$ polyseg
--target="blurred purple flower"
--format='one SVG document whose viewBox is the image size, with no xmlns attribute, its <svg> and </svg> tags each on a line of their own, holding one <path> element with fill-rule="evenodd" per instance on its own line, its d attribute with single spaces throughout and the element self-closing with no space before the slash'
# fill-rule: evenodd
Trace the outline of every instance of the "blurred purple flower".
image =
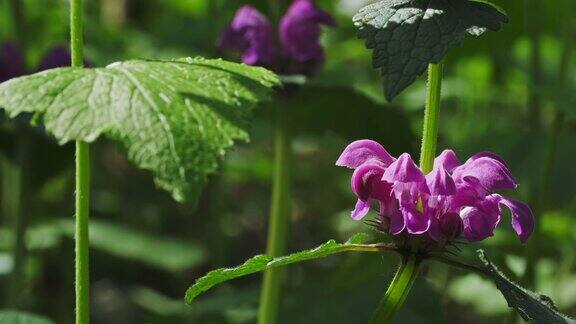
<svg viewBox="0 0 576 324">
<path fill-rule="evenodd" d="M 517 185 L 504 161 L 493 153 L 484 152 L 475 155 L 462 164 L 452 150 L 446 150 L 436 158 L 433 171 L 426 175 L 417 167 L 409 154 L 405 153 L 395 159 L 379 144 L 370 140 L 362 140 L 351 143 L 344 151 L 336 163 L 337 165 L 355 169 L 352 179 L 352 189 L 359 199 L 351 216 L 356 220 L 362 219 L 370 209 L 372 202 L 378 202 L 380 207 L 380 224 L 393 235 L 398 235 L 404 232 L 410 235 L 426 234 L 441 246 L 463 235 L 470 242 L 479 241 L 491 236 L 501 219 L 501 209 L 506 206 L 512 214 L 512 226 L 520 238 L 522 243 L 526 242 L 533 230 L 533 216 L 529 207 L 521 202 L 506 198 L 493 192 L 504 189 L 515 189 Z"/>
<path fill-rule="evenodd" d="M 0 82 L 1 82 L 26 74 L 23 54 L 18 46 L 12 43 L 3 43 L 0 47 Z"/>
<path fill-rule="evenodd" d="M 275 49 L 274 44 L 273 27 L 267 18 L 256 9 L 248 4 L 238 10 L 232 22 L 224 32 L 218 42 L 219 46 L 226 49 L 235 50 L 242 52 L 242 60 L 245 64 L 268 66 L 273 62 Z"/>
<path fill-rule="evenodd" d="M 335 22 L 332 16 L 315 5 L 312 0 L 295 0 L 281 20 L 279 30 L 279 35 L 282 52 L 295 62 L 302 65 L 307 65 L 313 69 L 324 62 L 324 51 L 319 42 L 320 38 L 320 25 L 334 26 Z"/>
<path fill-rule="evenodd" d="M 66 67 L 71 65 L 71 55 L 70 50 L 66 47 L 61 46 L 57 46 L 52 49 L 45 54 L 42 58 L 37 68 L 37 71 L 42 71 L 56 68 L 61 67 Z M 89 61 L 85 60 L 83 64 L 87 67 L 91 67 L 92 65 Z"/>
<path fill-rule="evenodd" d="M 279 26 L 279 41 L 275 41 L 274 28 L 267 18 L 254 7 L 247 5 L 239 9 L 230 25 L 224 31 L 218 41 L 218 46 L 227 49 L 240 51 L 242 55 L 242 61 L 247 64 L 264 66 L 280 73 L 294 74 L 299 73 L 309 75 L 313 74 L 324 61 L 324 51 L 319 42 L 321 25 L 334 26 L 334 19 L 326 12 L 317 7 L 312 0 L 295 0 L 281 20 Z"/>
</svg>

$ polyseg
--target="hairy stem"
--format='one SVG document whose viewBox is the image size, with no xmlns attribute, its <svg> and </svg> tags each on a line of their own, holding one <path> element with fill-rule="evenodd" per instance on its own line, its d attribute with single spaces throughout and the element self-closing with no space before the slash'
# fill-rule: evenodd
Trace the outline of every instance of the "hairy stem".
<svg viewBox="0 0 576 324">
<path fill-rule="evenodd" d="M 76 145 L 76 197 L 75 206 L 76 210 L 75 215 L 75 274 L 76 310 L 76 324 L 88 324 L 90 319 L 89 278 L 89 207 L 90 167 L 89 144 L 77 140 Z M 71 0 L 70 20 L 71 38 L 71 46 L 72 66 L 77 67 L 83 67 L 83 0 Z"/>
<path fill-rule="evenodd" d="M 287 232 L 289 223 L 290 205 L 290 165 L 291 143 L 287 118 L 287 108 L 283 103 L 277 104 L 277 120 L 275 142 L 275 156 L 274 161 L 275 167 L 273 179 L 272 198 L 270 216 L 269 221 L 267 254 L 275 257 L 284 254 L 285 250 Z M 278 310 L 281 281 L 281 269 L 270 269 L 265 272 L 262 290 L 260 300 L 259 318 L 258 323 L 263 324 L 271 324 L 276 322 Z"/>
<path fill-rule="evenodd" d="M 372 324 L 380 324 L 391 323 L 399 310 L 405 301 L 414 282 L 417 277 L 421 261 L 416 254 L 411 253 L 404 257 L 400 266 L 392 281 L 371 321 Z"/>
<path fill-rule="evenodd" d="M 420 160 L 420 169 L 426 174 L 430 172 L 433 167 L 433 163 L 436 153 L 438 130 L 438 123 L 440 107 L 441 90 L 442 82 L 442 64 L 430 64 L 428 70 L 428 80 L 423 132 Z"/>
</svg>

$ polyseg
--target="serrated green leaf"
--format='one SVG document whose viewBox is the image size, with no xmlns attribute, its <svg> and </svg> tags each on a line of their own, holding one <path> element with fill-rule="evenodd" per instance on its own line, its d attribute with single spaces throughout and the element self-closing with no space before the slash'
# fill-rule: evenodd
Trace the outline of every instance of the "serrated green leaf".
<svg viewBox="0 0 576 324">
<path fill-rule="evenodd" d="M 268 97 L 270 88 L 279 84 L 277 77 L 266 69 L 218 60 L 196 59 L 187 58 L 173 61 L 150 61 L 138 60 L 116 63 L 104 68 L 89 69 L 79 68 L 59 68 L 8 81 L 0 85 L 0 104 L 12 118 L 23 112 L 34 112 L 41 115 L 46 129 L 62 143 L 77 140 L 92 142 L 102 134 L 123 144 L 127 151 L 129 159 L 139 167 L 153 172 L 158 186 L 171 192 L 177 201 L 196 201 L 207 176 L 215 171 L 226 150 L 237 140 L 248 141 L 246 129 L 251 112 L 256 103 Z"/>
<path fill-rule="evenodd" d="M 535 323 L 545 323 L 549 324 L 562 323 L 576 323 L 576 320 L 572 319 L 558 311 L 553 302 L 548 296 L 535 293 L 522 287 L 508 279 L 488 258 L 483 250 L 479 250 L 478 253 L 481 260 L 487 273 L 491 278 L 507 301 L 509 307 L 515 309 L 524 320 Z"/>
<path fill-rule="evenodd" d="M 55 323 L 47 318 L 26 312 L 22 311 L 14 310 L 0 310 L 0 323 L 5 324 L 52 324 Z"/>
<path fill-rule="evenodd" d="M 385 0 L 367 6 L 361 9 L 353 19 L 355 24 L 359 29 L 359 37 L 366 40 L 366 45 L 369 49 L 373 49 L 373 66 L 381 71 L 384 78 L 384 90 L 386 98 L 390 101 L 403 90 L 415 81 L 417 77 L 423 73 L 429 63 L 439 63 L 446 54 L 450 46 L 460 43 L 466 33 L 474 35 L 480 35 L 487 29 L 498 31 L 507 20 L 506 15 L 491 5 L 484 2 L 464 0 L 455 1 L 451 0 Z"/>
<path fill-rule="evenodd" d="M 193 243 L 166 237 L 158 237 L 144 232 L 138 231 L 108 222 L 95 219 L 92 219 L 90 223 L 90 246 L 95 249 L 123 258 L 133 261 L 142 263 L 158 269 L 173 272 L 179 272 L 190 269 L 202 263 L 205 256 L 204 251 L 197 245 Z M 55 226 L 60 230 L 63 235 L 72 238 L 74 237 L 74 223 L 72 219 L 61 219 L 55 222 Z"/>
<path fill-rule="evenodd" d="M 324 257 L 334 254 L 349 251 L 368 246 L 363 244 L 369 235 L 360 233 L 355 235 L 345 243 L 338 243 L 333 239 L 313 249 L 299 252 L 282 257 L 275 258 L 268 255 L 258 255 L 248 260 L 240 266 L 233 268 L 224 268 L 211 271 L 203 277 L 199 278 L 186 292 L 185 300 L 189 304 L 200 294 L 206 291 L 216 285 L 229 280 L 255 273 L 263 271 L 267 269 L 280 267 L 291 264 Z"/>
</svg>

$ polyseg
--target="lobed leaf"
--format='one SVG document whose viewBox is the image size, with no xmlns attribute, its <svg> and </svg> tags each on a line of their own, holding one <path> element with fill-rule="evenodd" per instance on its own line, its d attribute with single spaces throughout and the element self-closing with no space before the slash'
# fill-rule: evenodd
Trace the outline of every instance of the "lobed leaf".
<svg viewBox="0 0 576 324">
<path fill-rule="evenodd" d="M 457 0 L 383 0 L 360 9 L 353 19 L 355 24 L 359 29 L 358 37 L 366 40 L 366 45 L 369 49 L 373 49 L 373 67 L 380 70 L 384 78 L 384 91 L 387 99 L 391 100 L 412 83 L 425 71 L 429 63 L 439 63 L 446 54 L 450 46 L 460 43 L 466 33 L 477 36 L 481 35 L 488 29 L 496 31 L 500 29 L 503 23 L 507 22 L 507 17 L 502 11 L 485 1 Z"/>
<path fill-rule="evenodd" d="M 486 254 L 483 250 L 479 250 L 478 253 L 485 270 L 507 301 L 509 307 L 515 309 L 524 320 L 535 323 L 548 323 L 552 324 L 557 323 L 576 323 L 576 320 L 572 319 L 558 311 L 553 302 L 548 296 L 535 293 L 522 287 L 508 279 L 488 258 Z"/>
<path fill-rule="evenodd" d="M 338 243 L 333 239 L 313 249 L 299 252 L 282 257 L 275 258 L 268 255 L 258 255 L 248 260 L 240 266 L 233 268 L 224 268 L 211 271 L 203 277 L 199 278 L 186 292 L 185 300 L 189 305 L 200 294 L 206 291 L 216 285 L 229 280 L 255 273 L 263 271 L 267 269 L 280 267 L 291 264 L 324 257 L 334 254 L 354 250 L 356 247 L 357 251 L 363 247 L 369 248 L 374 246 L 368 245 L 362 245 L 366 240 L 368 235 L 361 233 L 353 236 L 350 240 L 345 243 Z"/>
<path fill-rule="evenodd" d="M 279 84 L 277 77 L 266 69 L 218 60 L 198 58 L 188 58 L 172 61 L 151 61 L 137 60 L 115 63 L 105 68 L 90 69 L 69 67 L 50 70 L 0 83 L 0 104 L 12 118 L 22 113 L 34 113 L 41 117 L 47 130 L 55 136 L 61 144 L 76 140 L 92 142 L 102 134 L 123 144 L 127 151 L 129 159 L 140 168 L 152 171 L 158 186 L 169 191 L 177 201 L 196 201 L 208 175 L 215 171 L 226 150 L 237 140 L 245 141 L 249 139 L 246 129 L 253 108 L 259 101 L 267 99 L 271 88 Z"/>
</svg>

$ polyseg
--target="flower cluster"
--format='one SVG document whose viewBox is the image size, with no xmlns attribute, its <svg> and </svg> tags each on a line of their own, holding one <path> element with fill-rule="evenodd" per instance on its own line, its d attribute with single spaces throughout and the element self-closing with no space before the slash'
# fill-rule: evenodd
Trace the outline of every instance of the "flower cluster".
<svg viewBox="0 0 576 324">
<path fill-rule="evenodd" d="M 517 188 L 517 184 L 504 161 L 493 153 L 485 152 L 474 155 L 462 164 L 452 150 L 445 150 L 435 159 L 433 170 L 426 176 L 418 167 L 407 152 L 394 159 L 379 143 L 369 140 L 361 140 L 352 143 L 346 148 L 337 161 L 336 165 L 354 169 L 352 180 L 352 189 L 358 199 L 351 218 L 361 220 L 369 211 L 373 202 L 379 203 L 379 224 L 393 235 L 404 233 L 411 235 L 427 235 L 433 240 L 443 245 L 458 238 L 462 235 L 470 242 L 479 241 L 491 236 L 501 219 L 501 207 L 508 207 L 512 216 L 512 226 L 522 243 L 526 242 L 533 230 L 533 216 L 529 207 L 521 202 L 501 196 L 494 191 Z"/>
<path fill-rule="evenodd" d="M 319 42 L 321 25 L 334 26 L 334 20 L 328 13 L 322 10 L 311 0 L 295 0 L 281 20 L 279 26 L 278 42 L 274 34 L 274 29 L 268 18 L 250 5 L 246 5 L 239 9 L 230 25 L 223 33 L 218 42 L 220 47 L 241 52 L 243 62 L 250 65 L 260 65 L 271 69 L 279 73 L 290 74 L 301 74 L 312 75 L 324 61 L 324 52 Z"/>
</svg>

